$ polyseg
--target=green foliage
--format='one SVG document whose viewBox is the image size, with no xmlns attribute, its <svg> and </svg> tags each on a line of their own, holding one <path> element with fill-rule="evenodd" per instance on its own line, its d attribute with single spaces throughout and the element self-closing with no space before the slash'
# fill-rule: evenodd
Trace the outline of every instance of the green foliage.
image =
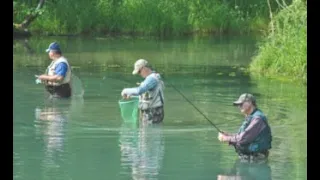
<svg viewBox="0 0 320 180">
<path fill-rule="evenodd" d="M 30 12 L 31 14 L 32 8 L 27 6 L 26 4 L 22 2 L 23 3 L 18 3 L 17 1 L 13 1 L 13 21 L 16 22 L 22 22 L 26 15 L 28 15 Z"/>
<path fill-rule="evenodd" d="M 302 80 L 303 83 L 306 83 L 307 79 L 307 61 L 306 63 L 307 55 L 307 15 L 306 2 L 301 0 L 295 0 L 291 5 L 283 9 L 275 16 L 274 21 L 274 32 L 270 31 L 264 42 L 263 41 L 259 47 L 258 53 L 253 59 L 253 61 L 250 67 L 250 71 L 254 74 L 258 73 L 259 74 L 270 76 L 280 76 L 291 77 L 291 79 L 295 79 Z"/>
<path fill-rule="evenodd" d="M 265 0 L 234 0 L 232 1 L 222 0 L 126 0 L 57 0 L 53 1 L 46 1 L 44 8 L 44 12 L 31 25 L 31 31 L 35 33 L 48 34 L 90 34 L 103 35 L 109 33 L 125 33 L 162 36 L 169 35 L 179 35 L 191 33 L 217 33 L 232 32 L 243 33 L 257 31 L 261 28 L 265 28 L 265 24 L 268 18 L 268 8 Z M 37 1 L 28 4 L 29 0 L 14 0 L 15 17 L 14 20 L 18 23 L 23 20 L 28 10 L 35 9 Z"/>
</svg>

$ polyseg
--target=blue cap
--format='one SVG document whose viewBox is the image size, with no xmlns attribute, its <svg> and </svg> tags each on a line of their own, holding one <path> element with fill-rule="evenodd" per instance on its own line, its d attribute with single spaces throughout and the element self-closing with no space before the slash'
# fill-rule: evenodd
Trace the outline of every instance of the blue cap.
<svg viewBox="0 0 320 180">
<path fill-rule="evenodd" d="M 47 50 L 46 48 L 46 52 L 48 52 L 52 50 L 57 51 L 62 51 L 60 49 L 60 45 L 58 43 L 54 42 L 50 44 L 48 48 Z"/>
</svg>

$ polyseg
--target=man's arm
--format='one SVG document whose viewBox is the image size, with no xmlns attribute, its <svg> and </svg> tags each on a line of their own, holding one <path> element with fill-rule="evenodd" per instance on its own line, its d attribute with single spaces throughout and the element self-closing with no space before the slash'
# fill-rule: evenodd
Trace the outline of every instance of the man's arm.
<svg viewBox="0 0 320 180">
<path fill-rule="evenodd" d="M 131 88 L 127 88 L 123 89 L 122 94 L 121 92 L 122 96 L 124 95 L 131 96 L 133 96 L 140 95 L 155 87 L 156 87 L 157 83 L 157 81 L 154 77 L 150 76 L 148 77 L 147 77 L 143 83 L 141 83 L 139 87 Z"/>
<path fill-rule="evenodd" d="M 63 62 L 62 62 L 58 64 L 57 65 L 55 69 L 55 75 L 40 75 L 38 78 L 38 79 L 43 80 L 45 80 L 53 82 L 61 81 L 65 78 L 68 68 L 67 64 Z"/>
<path fill-rule="evenodd" d="M 244 132 L 231 136 L 226 136 L 226 138 L 225 140 L 229 142 L 231 144 L 236 144 L 238 145 L 247 144 L 253 141 L 258 135 L 266 126 L 264 122 L 258 117 L 253 119 L 252 120 L 251 122 Z"/>
</svg>

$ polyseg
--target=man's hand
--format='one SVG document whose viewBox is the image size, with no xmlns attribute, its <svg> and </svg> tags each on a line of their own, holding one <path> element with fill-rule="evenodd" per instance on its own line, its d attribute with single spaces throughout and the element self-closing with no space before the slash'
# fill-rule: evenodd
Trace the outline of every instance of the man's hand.
<svg viewBox="0 0 320 180">
<path fill-rule="evenodd" d="M 42 74 L 44 75 L 40 75 L 39 74 L 38 79 L 43 80 L 47 80 L 47 75 L 46 75 Z"/>
<path fill-rule="evenodd" d="M 36 84 L 41 84 L 43 82 L 39 79 L 36 79 L 35 83 L 36 81 Z"/>
<path fill-rule="evenodd" d="M 37 84 L 41 84 L 43 82 L 39 79 L 39 75 L 34 75 L 36 79 L 35 82 Z"/>
<path fill-rule="evenodd" d="M 127 95 L 126 88 L 122 90 L 121 95 L 124 99 L 129 99 L 130 97 L 131 96 Z"/>
<path fill-rule="evenodd" d="M 227 142 L 227 136 L 224 134 L 220 132 L 219 131 L 218 137 L 219 141 L 223 142 Z"/>
<path fill-rule="evenodd" d="M 128 95 L 124 95 L 123 98 L 126 99 L 130 99 L 132 97 Z"/>
</svg>

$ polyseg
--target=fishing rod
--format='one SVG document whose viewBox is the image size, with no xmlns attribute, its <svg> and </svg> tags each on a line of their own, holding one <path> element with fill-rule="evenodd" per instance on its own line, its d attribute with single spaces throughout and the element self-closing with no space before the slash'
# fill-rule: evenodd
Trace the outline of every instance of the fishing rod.
<svg viewBox="0 0 320 180">
<path fill-rule="evenodd" d="M 172 84 L 173 83 L 168 82 L 170 86 L 172 86 L 181 96 L 195 108 L 214 128 L 215 126 L 215 128 L 218 132 L 223 133 L 223 131 L 222 131 L 211 121 L 210 120 L 207 116 L 198 109 L 187 97 Z M 165 79 L 164 76 L 163 79 Z"/>
<path fill-rule="evenodd" d="M 168 82 L 170 86 L 171 86 L 190 104 L 206 119 L 218 132 L 223 133 L 223 131 L 222 131 L 211 121 L 210 120 L 207 116 L 198 109 L 187 97 L 172 84 L 173 83 Z M 164 80 L 164 73 L 162 73 L 161 72 L 160 77 L 161 75 Z M 153 71 L 157 73 L 157 72 L 154 67 L 153 69 L 152 67 Z M 162 74 L 163 74 L 162 76 L 161 73 Z"/>
</svg>

